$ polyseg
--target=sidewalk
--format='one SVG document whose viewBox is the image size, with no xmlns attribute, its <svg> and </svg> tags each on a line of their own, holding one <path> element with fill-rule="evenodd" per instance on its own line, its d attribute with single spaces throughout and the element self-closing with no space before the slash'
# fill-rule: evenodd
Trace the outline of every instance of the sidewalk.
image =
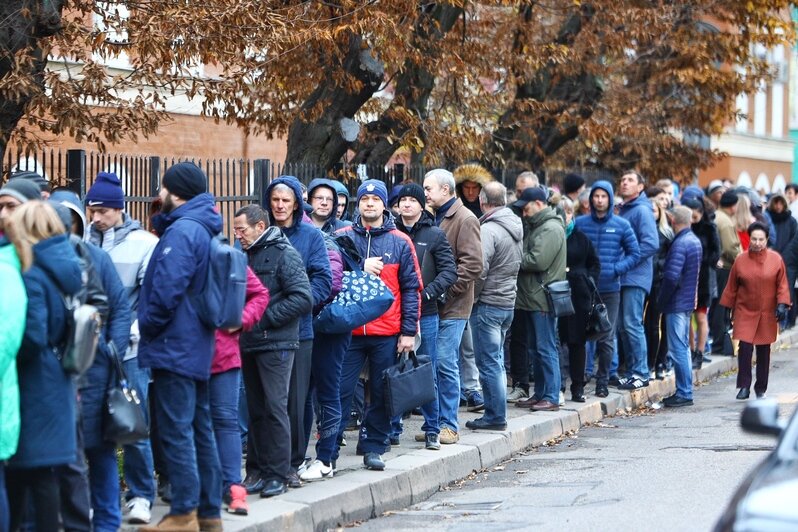
<svg viewBox="0 0 798 532">
<path fill-rule="evenodd" d="M 467 477 L 473 472 L 488 468 L 531 446 L 535 446 L 625 409 L 640 407 L 672 394 L 675 390 L 674 376 L 662 381 L 652 380 L 649 387 L 631 392 L 610 388 L 610 396 L 601 400 L 593 395 L 595 380 L 587 386 L 588 398 L 587 403 L 575 403 L 568 400 L 559 412 L 534 413 L 508 404 L 508 429 L 504 431 L 472 431 L 465 428 L 465 422 L 481 415 L 461 409 L 459 419 L 461 427 L 459 444 L 444 445 L 440 451 L 429 451 L 412 438 L 420 429 L 422 419 L 415 415 L 406 421 L 401 443 L 383 456 L 387 466 L 384 472 L 366 471 L 362 465 L 362 457 L 355 455 L 356 432 L 346 432 L 349 445 L 343 448 L 338 463 L 338 471 L 333 479 L 311 483 L 272 499 L 260 499 L 256 494 L 249 497 L 250 515 L 245 517 L 222 514 L 224 529 L 230 531 L 280 530 L 320 531 L 377 516 L 386 511 L 401 509 L 424 500 L 450 482 Z M 712 362 L 694 372 L 694 382 L 702 382 L 736 369 L 737 358 L 713 357 Z M 792 330 L 780 337 L 773 348 L 790 344 L 798 338 L 798 330 Z M 153 509 L 153 523 L 157 523 L 168 509 L 159 499 Z M 135 526 L 124 524 L 122 530 L 136 530 Z M 695 401 L 700 408 L 700 392 Z M 308 454 L 314 455 L 312 444 Z"/>
</svg>

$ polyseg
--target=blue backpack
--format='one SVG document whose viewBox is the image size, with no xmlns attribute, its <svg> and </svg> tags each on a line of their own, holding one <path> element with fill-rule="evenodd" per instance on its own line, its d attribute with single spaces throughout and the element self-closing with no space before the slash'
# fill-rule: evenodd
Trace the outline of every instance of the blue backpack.
<svg viewBox="0 0 798 532">
<path fill-rule="evenodd" d="M 215 329 L 224 329 L 240 327 L 246 298 L 247 272 L 247 258 L 244 253 L 232 247 L 226 237 L 222 234 L 213 234 L 209 228 L 197 220 L 188 218 L 204 227 L 211 235 L 208 266 L 206 280 L 204 286 L 195 299 L 198 314 L 202 322 L 209 327 Z"/>
</svg>

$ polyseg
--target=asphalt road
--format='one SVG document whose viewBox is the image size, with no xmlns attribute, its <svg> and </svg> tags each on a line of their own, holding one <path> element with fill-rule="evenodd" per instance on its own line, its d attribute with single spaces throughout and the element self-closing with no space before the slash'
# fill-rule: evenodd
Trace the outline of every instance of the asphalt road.
<svg viewBox="0 0 798 532">
<path fill-rule="evenodd" d="M 450 530 L 460 532 L 496 530 L 606 530 L 687 531 L 710 530 L 743 477 L 774 445 L 775 439 L 742 433 L 738 419 L 745 402 L 736 400 L 735 374 L 698 386 L 694 393 L 695 406 L 676 409 L 649 409 L 611 418 L 582 429 L 570 437 L 543 447 L 528 450 L 495 467 L 449 486 L 421 504 L 353 526 L 365 531 L 406 530 Z M 776 351 L 773 358 L 768 396 L 781 402 L 782 416 L 790 415 L 798 403 L 798 349 Z"/>
</svg>

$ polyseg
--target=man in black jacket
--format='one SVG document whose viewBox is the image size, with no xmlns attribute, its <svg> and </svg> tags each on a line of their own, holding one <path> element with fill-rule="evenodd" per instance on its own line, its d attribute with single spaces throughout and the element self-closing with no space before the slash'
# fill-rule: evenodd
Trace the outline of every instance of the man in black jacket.
<svg viewBox="0 0 798 532">
<path fill-rule="evenodd" d="M 261 497 L 271 497 L 285 492 L 291 461 L 291 436 L 288 412 L 288 397 L 291 372 L 295 354 L 299 346 L 299 330 L 300 318 L 309 312 L 313 304 L 309 281 L 301 257 L 278 227 L 270 227 L 266 214 L 258 205 L 247 205 L 237 212 L 234 221 L 234 229 L 236 237 L 247 254 L 250 267 L 270 293 L 270 303 L 259 322 L 249 331 L 241 334 L 242 369 L 250 418 L 249 442 L 244 485 L 249 493 L 260 492 Z"/>
<path fill-rule="evenodd" d="M 413 242 L 421 271 L 423 284 L 420 326 L 422 342 L 416 354 L 430 357 L 433 366 L 437 366 L 437 333 L 439 322 L 437 301 L 457 279 L 456 266 L 452 250 L 444 232 L 436 226 L 432 217 L 424 208 L 426 202 L 424 192 L 421 186 L 415 183 L 405 185 L 399 195 L 400 220 L 397 225 L 399 230 L 407 234 Z M 421 407 L 425 421 L 422 427 L 424 432 L 415 436 L 416 441 L 424 441 L 427 449 L 440 450 L 439 404 L 437 399 Z M 398 439 L 402 429 L 400 416 L 391 421 L 393 430 L 390 440 Z M 436 379 L 436 398 L 437 396 L 437 377 Z"/>
</svg>

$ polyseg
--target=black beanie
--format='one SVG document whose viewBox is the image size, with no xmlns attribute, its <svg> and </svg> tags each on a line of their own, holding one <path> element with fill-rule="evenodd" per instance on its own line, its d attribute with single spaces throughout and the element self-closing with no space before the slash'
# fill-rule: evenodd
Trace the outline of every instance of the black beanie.
<svg viewBox="0 0 798 532">
<path fill-rule="evenodd" d="M 563 193 L 567 195 L 575 192 L 579 190 L 585 184 L 585 180 L 582 176 L 572 173 L 568 173 L 565 177 L 563 181 Z"/>
<path fill-rule="evenodd" d="M 165 173 L 163 177 L 163 184 L 168 191 L 182 199 L 187 201 L 202 193 L 206 192 L 206 186 L 207 180 L 205 175 L 201 169 L 193 163 L 187 162 L 181 162 L 170 167 Z"/>
<path fill-rule="evenodd" d="M 729 207 L 737 204 L 738 200 L 738 194 L 733 190 L 728 190 L 723 193 L 721 197 L 719 202 L 721 207 Z"/>
<path fill-rule="evenodd" d="M 404 185 L 399 195 L 399 200 L 405 197 L 409 196 L 417 200 L 423 209 L 426 205 L 426 201 L 425 194 L 423 188 L 419 184 L 415 183 L 411 183 Z"/>
</svg>

